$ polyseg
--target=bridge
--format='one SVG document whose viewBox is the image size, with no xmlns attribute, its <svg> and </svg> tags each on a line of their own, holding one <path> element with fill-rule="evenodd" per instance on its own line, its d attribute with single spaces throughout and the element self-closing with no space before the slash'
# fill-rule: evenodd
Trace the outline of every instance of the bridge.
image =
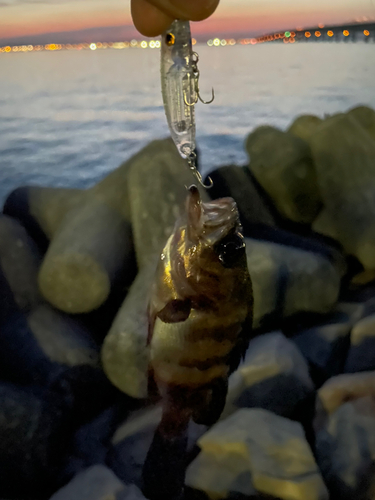
<svg viewBox="0 0 375 500">
<path fill-rule="evenodd" d="M 330 42 L 334 43 L 341 42 L 349 43 L 354 42 L 375 43 L 375 23 L 356 23 L 347 25 L 335 26 L 321 25 L 309 28 L 289 30 L 270 34 L 251 39 L 250 43 L 254 44 L 268 42 L 291 43 L 300 42 L 309 43 Z"/>
</svg>

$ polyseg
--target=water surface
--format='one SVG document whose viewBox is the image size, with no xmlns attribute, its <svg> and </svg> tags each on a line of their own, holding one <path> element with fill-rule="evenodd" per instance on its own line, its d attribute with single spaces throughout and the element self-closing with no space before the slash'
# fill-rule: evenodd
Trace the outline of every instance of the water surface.
<svg viewBox="0 0 375 500">
<path fill-rule="evenodd" d="M 27 184 L 79 187 L 87 187 L 96 182 L 150 141 L 168 135 L 161 98 L 159 78 L 159 51 L 150 49 L 115 50 L 0 54 L 0 201 L 15 187 Z M 285 129 L 297 115 L 307 113 L 321 115 L 344 111 L 358 104 L 375 105 L 375 84 L 374 45 L 364 44 L 302 43 L 293 45 L 265 44 L 253 46 L 213 47 L 199 46 L 202 95 L 210 97 L 211 86 L 215 86 L 216 98 L 212 105 L 197 105 L 197 138 L 204 173 L 224 164 L 244 164 L 247 160 L 243 145 L 246 135 L 259 124 L 271 124 Z"/>
</svg>

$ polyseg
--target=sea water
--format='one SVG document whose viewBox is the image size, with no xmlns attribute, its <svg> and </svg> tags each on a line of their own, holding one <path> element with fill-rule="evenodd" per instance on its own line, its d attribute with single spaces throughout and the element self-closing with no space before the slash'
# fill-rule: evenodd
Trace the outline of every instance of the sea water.
<svg viewBox="0 0 375 500">
<path fill-rule="evenodd" d="M 28 184 L 50 186 L 87 187 L 95 183 L 152 140 L 168 136 L 168 130 L 162 104 L 159 70 L 159 50 L 140 49 L 18 53 L 0 54 L 0 196 L 1 202 L 13 188 Z M 205 45 L 195 46 L 200 55 L 201 87 L 202 98 L 210 98 L 212 85 L 216 95 L 214 103 L 206 106 L 200 103 L 196 106 L 197 138 L 202 171 L 206 173 L 218 166 L 233 164 L 243 165 L 248 161 L 244 146 L 246 135 L 259 125 L 270 124 L 285 129 L 300 114 L 312 113 L 322 116 L 343 111 L 360 104 L 375 106 L 375 48 L 374 44 L 324 43 L 268 44 L 248 46 L 209 47 Z"/>
</svg>

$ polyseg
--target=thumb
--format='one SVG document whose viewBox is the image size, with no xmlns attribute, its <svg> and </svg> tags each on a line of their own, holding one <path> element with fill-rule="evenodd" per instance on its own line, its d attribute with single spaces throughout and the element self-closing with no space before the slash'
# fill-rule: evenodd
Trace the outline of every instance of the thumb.
<svg viewBox="0 0 375 500">
<path fill-rule="evenodd" d="M 218 5 L 219 0 L 131 0 L 131 10 L 134 23 L 139 32 L 146 36 L 157 36 L 167 29 L 174 19 L 183 19 L 195 21 L 199 21 L 207 18 L 214 12 Z"/>
</svg>

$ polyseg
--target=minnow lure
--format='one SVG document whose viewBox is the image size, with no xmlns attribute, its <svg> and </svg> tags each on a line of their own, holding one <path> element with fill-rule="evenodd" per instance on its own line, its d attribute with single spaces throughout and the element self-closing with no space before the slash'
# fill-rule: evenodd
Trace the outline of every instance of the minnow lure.
<svg viewBox="0 0 375 500">
<path fill-rule="evenodd" d="M 197 65 L 199 59 L 197 53 L 193 51 L 189 21 L 175 20 L 166 32 L 162 35 L 161 50 L 161 83 L 164 106 L 168 124 L 172 138 L 181 156 L 187 159 L 190 168 L 196 176 L 201 185 L 208 188 L 212 186 L 212 181 L 209 177 L 209 186 L 204 185 L 200 174 L 197 169 L 196 162 L 196 147 L 195 104 L 199 101 L 209 105 L 214 99 L 214 92 L 212 88 L 212 97 L 211 101 L 205 101 L 201 98 L 199 90 L 199 78 L 200 74 Z"/>
</svg>

